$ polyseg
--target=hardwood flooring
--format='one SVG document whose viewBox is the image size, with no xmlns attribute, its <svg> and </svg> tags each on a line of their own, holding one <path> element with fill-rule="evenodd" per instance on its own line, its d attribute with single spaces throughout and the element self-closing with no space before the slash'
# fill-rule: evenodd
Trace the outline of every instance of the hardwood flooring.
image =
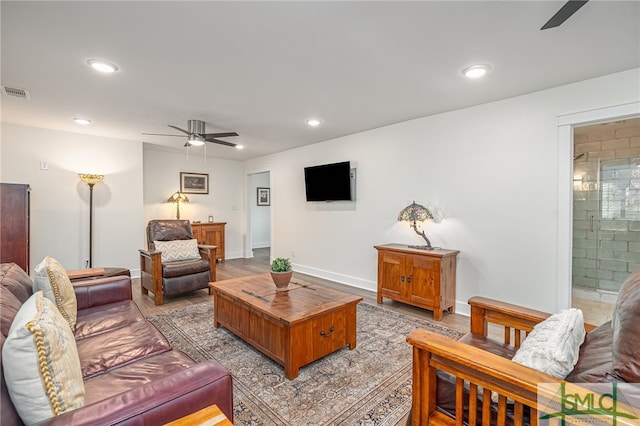
<svg viewBox="0 0 640 426">
<path fill-rule="evenodd" d="M 181 308 L 187 306 L 204 302 L 211 298 L 206 289 L 174 297 L 166 297 L 163 305 L 155 306 L 151 292 L 147 297 L 141 294 L 139 279 L 133 279 L 133 296 L 134 300 L 144 314 L 147 315 L 159 312 Z M 217 281 L 269 272 L 270 248 L 262 248 L 254 250 L 254 259 L 231 259 L 217 265 Z M 362 297 L 365 302 L 376 305 L 377 301 L 376 292 L 357 288 L 320 278 L 294 272 L 293 279 L 299 278 L 310 282 Z M 385 299 L 383 307 L 419 318 L 433 320 L 433 315 L 431 311 L 413 307 L 405 304 Z M 469 328 L 469 318 L 463 315 L 446 313 L 441 323 L 449 327 L 466 332 Z"/>
</svg>

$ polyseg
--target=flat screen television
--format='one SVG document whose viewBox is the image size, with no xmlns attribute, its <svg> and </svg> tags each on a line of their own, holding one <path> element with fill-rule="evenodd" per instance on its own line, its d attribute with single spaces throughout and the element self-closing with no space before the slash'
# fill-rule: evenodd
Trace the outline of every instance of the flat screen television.
<svg viewBox="0 0 640 426">
<path fill-rule="evenodd" d="M 352 200 L 351 187 L 350 161 L 315 166 L 305 167 L 304 171 L 305 175 L 305 179 L 306 201 L 348 201 Z"/>
</svg>

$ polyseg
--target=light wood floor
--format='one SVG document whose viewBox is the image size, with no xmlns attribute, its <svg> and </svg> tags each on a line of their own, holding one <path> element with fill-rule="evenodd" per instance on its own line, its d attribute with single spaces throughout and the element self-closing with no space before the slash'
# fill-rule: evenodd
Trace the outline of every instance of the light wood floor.
<svg viewBox="0 0 640 426">
<path fill-rule="evenodd" d="M 208 301 L 211 297 L 205 289 L 176 297 L 166 297 L 163 305 L 155 306 L 151 292 L 147 297 L 141 294 L 139 279 L 133 279 L 133 299 L 145 315 L 179 308 Z M 233 259 L 217 264 L 217 281 L 269 272 L 269 248 L 254 249 L 254 259 Z M 295 277 L 303 280 L 360 296 L 366 303 L 377 304 L 376 292 L 360 289 L 323 279 L 293 272 Z M 385 299 L 383 304 L 386 308 L 424 319 L 433 320 L 433 312 Z M 451 314 L 445 313 L 441 323 L 451 328 L 467 332 L 469 328 L 469 318 L 458 314 Z M 396 424 L 398 426 L 406 424 L 406 417 Z"/>
</svg>

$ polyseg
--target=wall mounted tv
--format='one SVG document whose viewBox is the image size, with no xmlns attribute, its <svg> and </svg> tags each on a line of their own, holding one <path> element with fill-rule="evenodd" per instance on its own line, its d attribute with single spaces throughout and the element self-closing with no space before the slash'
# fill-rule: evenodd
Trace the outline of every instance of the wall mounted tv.
<svg viewBox="0 0 640 426">
<path fill-rule="evenodd" d="M 352 178 L 350 162 L 343 162 L 306 167 L 304 170 L 305 176 L 306 201 L 349 201 L 353 200 L 352 187 Z"/>
</svg>

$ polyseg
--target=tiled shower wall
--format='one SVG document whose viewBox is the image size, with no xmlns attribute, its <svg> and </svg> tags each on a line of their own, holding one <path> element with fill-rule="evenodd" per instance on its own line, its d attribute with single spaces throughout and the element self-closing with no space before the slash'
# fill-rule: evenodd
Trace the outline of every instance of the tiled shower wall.
<svg viewBox="0 0 640 426">
<path fill-rule="evenodd" d="M 630 273 L 640 268 L 640 118 L 577 128 L 574 133 L 574 178 L 573 283 L 574 288 L 611 291 L 617 292 Z"/>
</svg>

